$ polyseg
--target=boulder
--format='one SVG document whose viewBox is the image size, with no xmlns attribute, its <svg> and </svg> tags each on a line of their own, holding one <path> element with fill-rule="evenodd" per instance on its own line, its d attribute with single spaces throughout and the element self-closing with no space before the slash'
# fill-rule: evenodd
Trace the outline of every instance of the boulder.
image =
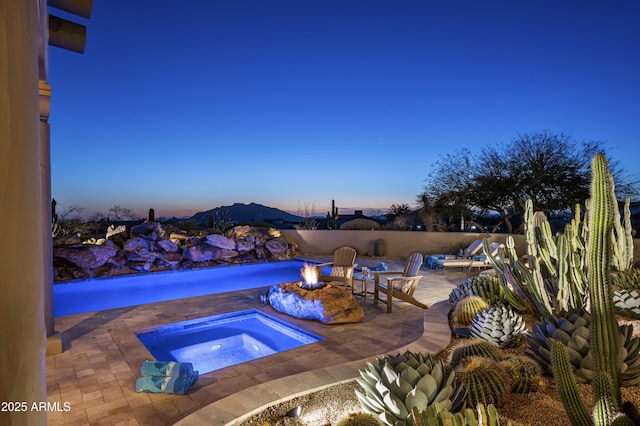
<svg viewBox="0 0 640 426">
<path fill-rule="evenodd" d="M 219 234 L 211 234 L 206 236 L 206 240 L 207 244 L 211 245 L 211 246 L 223 249 L 232 250 L 236 250 L 236 244 L 235 240 L 224 236 Z"/>
<path fill-rule="evenodd" d="M 146 249 L 143 249 L 132 252 L 128 252 L 125 256 L 127 262 L 146 262 L 153 263 L 157 256 L 157 252 L 151 252 Z"/>
<path fill-rule="evenodd" d="M 255 245 L 253 242 L 247 241 L 240 241 L 236 242 L 236 250 L 239 252 L 247 252 L 251 251 L 255 249 Z"/>
<path fill-rule="evenodd" d="M 115 225 L 109 225 L 107 228 L 106 235 L 105 239 L 110 239 L 115 236 L 119 236 L 121 234 L 125 234 L 126 236 L 126 227 L 125 225 L 121 225 L 116 227 Z"/>
<path fill-rule="evenodd" d="M 184 258 L 193 262 L 202 262 L 206 261 L 211 260 L 212 256 L 212 251 L 205 249 L 204 250 L 202 245 L 194 245 L 183 250 L 183 256 Z"/>
<path fill-rule="evenodd" d="M 84 270 L 91 270 L 106 264 L 109 259 L 118 253 L 118 249 L 106 246 L 85 244 L 80 247 L 64 247 L 54 248 L 53 255 L 58 258 L 63 259 L 79 267 Z"/>
<path fill-rule="evenodd" d="M 129 268 L 136 271 L 144 272 L 148 271 L 153 267 L 154 263 L 150 262 L 138 261 L 134 261 L 128 263 Z"/>
<path fill-rule="evenodd" d="M 147 220 L 141 224 L 135 225 L 130 229 L 130 237 L 141 237 L 147 239 L 151 241 L 156 241 L 160 237 L 164 236 L 164 231 L 160 223 Z"/>
<path fill-rule="evenodd" d="M 219 260 L 232 259 L 238 256 L 238 252 L 234 250 L 231 250 L 214 247 L 212 251 L 211 252 L 211 260 Z"/>
<path fill-rule="evenodd" d="M 342 286 L 330 283 L 321 288 L 307 290 L 299 286 L 300 282 L 294 282 L 275 285 L 270 288 L 267 297 L 268 301 L 273 308 L 280 312 L 302 319 L 317 320 L 325 324 L 351 323 L 360 322 L 364 315 L 362 308 L 352 295 L 351 291 Z"/>
<path fill-rule="evenodd" d="M 279 254 L 287 252 L 289 248 L 288 242 L 283 238 L 275 238 L 270 240 L 265 243 L 265 247 L 272 255 Z"/>
<path fill-rule="evenodd" d="M 178 253 L 179 249 L 178 245 L 174 242 L 170 240 L 165 239 L 161 239 L 156 242 L 156 244 L 160 249 L 166 253 Z"/>
<path fill-rule="evenodd" d="M 74 233 L 66 236 L 57 237 L 53 239 L 53 246 L 58 247 L 78 245 L 82 244 L 82 241 L 78 233 Z"/>
<path fill-rule="evenodd" d="M 183 260 L 183 256 L 179 253 L 167 252 L 169 253 L 157 253 L 156 263 L 163 267 L 168 267 L 175 268 Z"/>
<path fill-rule="evenodd" d="M 153 250 L 154 246 L 152 242 L 144 238 L 140 237 L 135 237 L 124 242 L 123 247 L 124 250 L 131 252 L 137 251 L 143 249 L 149 250 Z"/>
</svg>

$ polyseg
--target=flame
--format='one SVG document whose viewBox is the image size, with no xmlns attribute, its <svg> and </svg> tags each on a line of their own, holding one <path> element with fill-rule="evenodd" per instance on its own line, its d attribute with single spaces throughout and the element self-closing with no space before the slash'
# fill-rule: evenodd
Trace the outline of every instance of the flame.
<svg viewBox="0 0 640 426">
<path fill-rule="evenodd" d="M 317 284 L 318 282 L 318 274 L 317 269 L 315 266 L 311 265 L 305 263 L 302 269 L 301 270 L 301 274 L 306 284 L 311 284 L 309 285 Z"/>
</svg>

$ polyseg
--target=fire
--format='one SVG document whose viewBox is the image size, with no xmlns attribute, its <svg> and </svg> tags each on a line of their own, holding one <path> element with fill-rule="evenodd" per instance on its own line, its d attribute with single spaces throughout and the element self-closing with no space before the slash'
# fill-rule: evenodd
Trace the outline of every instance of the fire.
<svg viewBox="0 0 640 426">
<path fill-rule="evenodd" d="M 318 283 L 318 274 L 317 269 L 315 266 L 311 265 L 305 263 L 303 268 L 301 270 L 301 274 L 303 278 L 305 283 L 308 285 L 313 285 Z"/>
</svg>

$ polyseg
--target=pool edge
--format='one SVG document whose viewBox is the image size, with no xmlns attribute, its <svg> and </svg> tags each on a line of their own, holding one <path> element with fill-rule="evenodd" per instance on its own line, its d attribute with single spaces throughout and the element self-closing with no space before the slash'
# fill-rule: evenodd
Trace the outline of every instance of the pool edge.
<svg viewBox="0 0 640 426">
<path fill-rule="evenodd" d="M 426 310 L 423 318 L 424 330 L 422 336 L 410 343 L 396 349 L 358 360 L 288 376 L 253 386 L 223 398 L 197 410 L 173 424 L 179 426 L 192 426 L 206 424 L 214 426 L 235 426 L 240 422 L 264 409 L 299 396 L 315 392 L 330 386 L 353 380 L 359 376 L 359 370 L 365 367 L 366 363 L 374 361 L 376 357 L 380 357 L 388 353 L 407 351 L 429 353 L 435 353 L 440 351 L 448 345 L 451 339 L 451 334 L 447 316 L 450 306 L 447 300 L 436 303 Z"/>
</svg>

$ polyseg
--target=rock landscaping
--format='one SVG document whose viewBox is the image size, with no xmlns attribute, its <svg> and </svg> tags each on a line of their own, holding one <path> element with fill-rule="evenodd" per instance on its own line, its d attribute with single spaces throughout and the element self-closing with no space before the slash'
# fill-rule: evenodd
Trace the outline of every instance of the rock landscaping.
<svg viewBox="0 0 640 426">
<path fill-rule="evenodd" d="M 224 233 L 209 230 L 197 231 L 167 230 L 158 222 L 146 221 L 130 228 L 109 226 L 104 238 L 92 238 L 84 240 L 77 234 L 55 238 L 53 252 L 53 270 L 54 282 L 60 282 L 100 277 L 107 277 L 134 273 L 197 268 L 225 264 L 232 264 L 291 259 L 297 254 L 297 246 L 283 238 L 278 230 L 274 229 L 244 225 L 231 228 Z"/>
</svg>

